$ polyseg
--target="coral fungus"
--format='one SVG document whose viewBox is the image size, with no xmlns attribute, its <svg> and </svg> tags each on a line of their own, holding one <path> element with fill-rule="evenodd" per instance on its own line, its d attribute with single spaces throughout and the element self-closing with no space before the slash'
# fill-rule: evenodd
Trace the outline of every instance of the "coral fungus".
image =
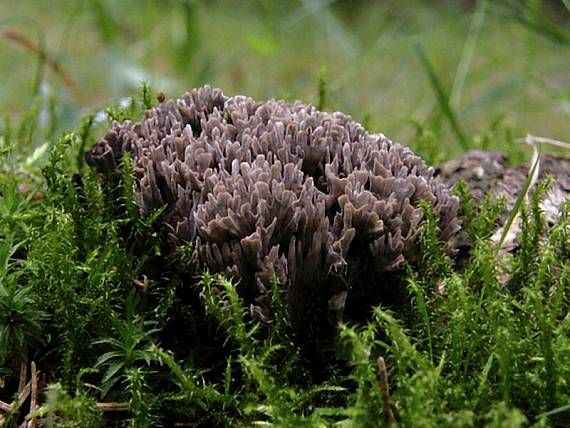
<svg viewBox="0 0 570 428">
<path fill-rule="evenodd" d="M 321 112 L 311 105 L 272 100 L 260 103 L 243 96 L 227 97 L 219 90 L 206 86 L 187 93 L 175 102 L 170 100 L 146 112 L 142 121 L 116 123 L 87 155 L 87 161 L 101 172 L 117 170 L 123 152 L 129 152 L 135 163 L 137 197 L 143 214 L 165 205 L 167 210 L 162 221 L 172 242 L 194 241 L 199 265 L 212 271 L 233 273 L 240 278 L 240 292 L 250 302 L 253 316 L 268 323 L 272 320 L 270 282 L 274 274 L 285 292 L 291 321 L 296 322 L 312 308 L 321 308 L 334 323 L 342 317 L 347 301 L 366 288 L 382 298 L 388 287 L 386 278 L 392 278 L 406 261 L 413 262 L 417 254 L 417 237 L 423 213 L 419 205 L 421 200 L 429 200 L 440 219 L 441 237 L 452 251 L 459 228 L 458 211 L 459 203 L 446 185 L 433 176 L 433 170 L 407 148 L 392 142 L 380 134 L 371 134 L 345 114 Z"/>
</svg>

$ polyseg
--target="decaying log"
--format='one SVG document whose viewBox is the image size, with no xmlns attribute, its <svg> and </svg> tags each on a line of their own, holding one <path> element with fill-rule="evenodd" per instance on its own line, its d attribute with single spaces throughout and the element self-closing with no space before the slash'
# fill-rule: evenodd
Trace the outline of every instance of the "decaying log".
<svg viewBox="0 0 570 428">
<path fill-rule="evenodd" d="M 508 154 L 500 152 L 470 151 L 463 158 L 451 160 L 440 164 L 436 167 L 439 175 L 447 184 L 453 185 L 461 178 L 468 184 L 472 195 L 477 203 L 481 202 L 488 192 L 497 198 L 505 197 L 508 209 L 512 208 L 527 178 L 529 165 L 513 166 L 508 165 Z M 540 161 L 540 171 L 539 180 L 543 180 L 548 176 L 552 177 L 554 181 L 544 199 L 550 199 L 549 209 L 546 213 L 548 217 L 556 215 L 560 206 L 570 195 L 570 159 L 550 154 L 542 154 Z"/>
<path fill-rule="evenodd" d="M 497 198 L 505 198 L 507 209 L 501 220 L 501 227 L 506 220 L 526 182 L 529 172 L 529 165 L 513 166 L 508 165 L 508 154 L 501 152 L 471 151 L 461 158 L 448 161 L 437 165 L 436 172 L 445 183 L 452 186 L 460 179 L 464 180 L 468 185 L 475 203 L 479 204 L 488 193 Z M 553 182 L 542 198 L 541 204 L 547 223 L 551 227 L 558 223 L 560 211 L 563 204 L 570 196 L 570 158 L 544 153 L 540 156 L 538 183 L 550 176 Z M 505 243 L 505 248 L 513 250 L 518 232 L 518 223 L 515 221 Z M 530 188 L 531 193 L 535 190 Z"/>
</svg>

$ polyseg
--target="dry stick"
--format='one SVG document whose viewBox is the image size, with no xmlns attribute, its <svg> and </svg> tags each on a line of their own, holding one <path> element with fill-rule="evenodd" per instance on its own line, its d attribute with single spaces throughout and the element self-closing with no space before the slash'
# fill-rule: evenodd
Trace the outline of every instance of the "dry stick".
<svg viewBox="0 0 570 428">
<path fill-rule="evenodd" d="M 11 404 L 6 403 L 0 400 L 0 410 L 1 410 L 5 412 L 9 412 L 11 408 Z"/>
<path fill-rule="evenodd" d="M 20 367 L 19 379 L 18 392 L 19 394 L 23 390 L 26 384 L 27 374 L 27 361 L 22 361 Z"/>
<path fill-rule="evenodd" d="M 546 144 L 564 148 L 570 149 L 570 144 L 566 142 L 546 137 L 534 136 L 536 135 L 529 134 L 524 138 L 520 138 L 514 141 L 518 143 L 525 143 L 531 145 L 538 143 L 539 144 Z"/>
<path fill-rule="evenodd" d="M 6 412 L 16 412 L 22 404 L 23 404 L 30 394 L 31 388 L 31 380 L 23 387 L 15 401 L 10 404 L 0 401 L 0 409 Z M 0 415 L 0 421 L 5 418 L 1 415 Z"/>
<path fill-rule="evenodd" d="M 42 59 L 62 81 L 64 85 L 80 106 L 84 104 L 82 96 L 78 86 L 77 86 L 73 80 L 63 69 L 58 61 L 48 55 L 44 49 L 33 42 L 24 35 L 12 30 L 6 30 L 1 33 L 3 37 L 40 56 Z"/>
<path fill-rule="evenodd" d="M 33 360 L 31 363 L 31 389 L 30 410 L 30 414 L 36 410 L 37 406 L 37 397 L 38 393 L 37 389 L 38 375 L 35 362 Z M 27 428 L 35 428 L 36 424 L 36 417 L 34 416 L 29 420 L 27 424 Z"/>
<path fill-rule="evenodd" d="M 383 409 L 383 413 L 384 421 L 386 424 L 390 424 L 396 421 L 394 411 L 394 403 L 390 399 L 388 375 L 384 359 L 382 356 L 377 359 L 377 363 L 379 370 L 380 383 L 382 395 Z"/>
<path fill-rule="evenodd" d="M 110 402 L 99 402 L 95 404 L 97 408 L 104 412 L 125 412 L 130 410 L 129 405 L 128 403 Z"/>
<path fill-rule="evenodd" d="M 17 398 L 10 406 L 10 411 L 14 412 L 18 410 L 21 405 L 23 404 L 30 394 L 31 390 L 31 381 L 26 384 L 26 385 L 23 389 L 19 394 Z"/>
</svg>

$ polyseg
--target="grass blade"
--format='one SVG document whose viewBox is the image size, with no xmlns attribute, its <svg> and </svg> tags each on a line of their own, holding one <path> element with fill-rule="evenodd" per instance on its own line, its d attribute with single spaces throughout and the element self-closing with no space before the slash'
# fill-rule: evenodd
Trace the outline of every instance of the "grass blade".
<svg viewBox="0 0 570 428">
<path fill-rule="evenodd" d="M 319 71 L 318 82 L 318 102 L 317 109 L 320 111 L 324 111 L 327 99 L 327 68 L 322 65 Z"/>
<path fill-rule="evenodd" d="M 113 14 L 108 11 L 106 5 L 101 0 L 91 0 L 90 5 L 92 13 L 95 19 L 97 29 L 98 29 L 102 39 L 106 44 L 110 44 L 114 43 L 118 36 L 120 31 L 120 27 Z"/>
<path fill-rule="evenodd" d="M 528 30 L 559 44 L 566 45 L 570 44 L 570 36 L 567 31 L 555 24 L 543 14 L 540 3 L 537 7 L 530 7 L 527 5 L 513 2 L 513 6 L 507 7 L 496 4 L 493 7 L 498 15 L 516 22 L 520 25 Z M 567 0 L 563 3 L 568 7 L 565 3 L 570 3 Z"/>
<path fill-rule="evenodd" d="M 449 97 L 440 80 L 433 66 L 427 57 L 422 47 L 416 44 L 416 51 L 425 70 L 436 93 L 439 104 L 442 110 L 448 119 L 460 145 L 464 151 L 469 151 L 469 146 L 468 141 L 464 131 L 461 126 L 452 107 L 449 102 Z"/>
<path fill-rule="evenodd" d="M 425 326 L 426 331 L 428 340 L 428 347 L 429 351 L 430 361 L 433 362 L 433 343 L 431 327 L 431 323 L 429 315 L 428 307 L 426 301 L 423 290 L 417 282 L 411 277 L 408 280 L 408 286 L 412 291 L 415 297 L 417 309 Z"/>
<path fill-rule="evenodd" d="M 547 418 L 562 413 L 570 412 L 570 404 L 569 404 L 551 410 L 541 414 L 537 416 L 537 420 L 538 419 L 545 417 Z"/>
<path fill-rule="evenodd" d="M 478 3 L 472 19 L 470 27 L 464 47 L 451 92 L 450 99 L 451 106 L 458 106 L 463 88 L 472 60 L 476 43 L 478 38 L 484 21 L 487 3 L 487 0 L 481 0 Z"/>
<path fill-rule="evenodd" d="M 533 148 L 535 151 L 533 157 L 532 165 L 527 178 L 521 191 L 519 194 L 502 232 L 496 251 L 498 253 L 502 247 L 510 229 L 521 208 L 523 202 L 526 198 L 531 187 L 536 178 L 540 161 L 540 154 L 541 150 L 539 145 L 534 145 Z"/>
<path fill-rule="evenodd" d="M 80 106 L 84 104 L 79 87 L 71 77 L 64 69 L 58 60 L 48 54 L 45 45 L 45 37 L 43 33 L 38 30 L 38 42 L 35 43 L 23 34 L 14 30 L 8 29 L 0 33 L 3 38 L 11 42 L 36 55 L 37 55 L 38 61 L 36 76 L 34 83 L 34 95 L 38 95 L 40 90 L 40 85 L 44 78 L 44 71 L 46 64 L 55 75 L 59 77 L 63 84 Z"/>
</svg>

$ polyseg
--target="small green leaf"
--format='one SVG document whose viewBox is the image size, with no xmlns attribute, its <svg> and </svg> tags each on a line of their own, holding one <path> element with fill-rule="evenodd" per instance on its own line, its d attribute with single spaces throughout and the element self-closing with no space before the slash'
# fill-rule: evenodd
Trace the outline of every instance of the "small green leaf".
<svg viewBox="0 0 570 428">
<path fill-rule="evenodd" d="M 110 351 L 112 352 L 107 352 L 100 356 L 97 360 L 95 364 L 95 367 L 99 367 L 104 364 L 109 360 L 113 358 L 120 357 L 123 355 L 121 352 L 115 351 Z"/>
<path fill-rule="evenodd" d="M 115 363 L 111 364 L 105 373 L 102 379 L 102 383 L 105 384 L 109 382 L 109 380 L 113 378 L 117 373 L 120 370 L 124 367 L 124 362 L 120 361 Z"/>
</svg>

